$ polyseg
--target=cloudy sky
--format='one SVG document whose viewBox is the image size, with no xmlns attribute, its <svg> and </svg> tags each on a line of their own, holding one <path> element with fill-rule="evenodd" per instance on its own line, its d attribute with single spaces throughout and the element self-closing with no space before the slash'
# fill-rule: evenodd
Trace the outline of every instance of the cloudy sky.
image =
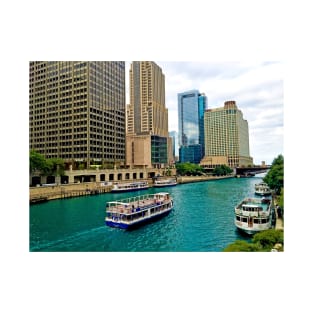
<svg viewBox="0 0 313 313">
<path fill-rule="evenodd" d="M 165 75 L 166 101 L 166 105 L 169 111 L 169 130 L 178 130 L 177 93 L 183 92 L 193 89 L 198 89 L 200 93 L 205 93 L 208 99 L 208 108 L 215 108 L 223 106 L 225 101 L 231 100 L 235 100 L 239 109 L 243 112 L 243 116 L 248 122 L 249 126 L 250 148 L 250 154 L 253 158 L 255 164 L 260 164 L 263 160 L 269 165 L 278 154 L 283 154 L 283 118 L 284 114 L 283 95 L 283 64 L 279 62 L 211 62 L 167 62 L 155 61 L 162 69 Z M 126 72 L 127 90 L 128 90 L 129 66 L 130 62 L 127 62 Z"/>
</svg>

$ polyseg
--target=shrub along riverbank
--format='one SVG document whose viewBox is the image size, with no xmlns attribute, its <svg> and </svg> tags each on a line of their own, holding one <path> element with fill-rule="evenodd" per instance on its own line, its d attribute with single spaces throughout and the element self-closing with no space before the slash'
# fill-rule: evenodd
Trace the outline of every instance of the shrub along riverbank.
<svg viewBox="0 0 313 313">
<path fill-rule="evenodd" d="M 270 229 L 268 230 L 262 231 L 258 233 L 253 236 L 251 242 L 249 242 L 242 240 L 237 240 L 233 243 L 228 245 L 223 251 L 226 252 L 269 252 L 273 249 L 279 251 L 283 251 L 284 239 L 283 230 Z"/>
</svg>

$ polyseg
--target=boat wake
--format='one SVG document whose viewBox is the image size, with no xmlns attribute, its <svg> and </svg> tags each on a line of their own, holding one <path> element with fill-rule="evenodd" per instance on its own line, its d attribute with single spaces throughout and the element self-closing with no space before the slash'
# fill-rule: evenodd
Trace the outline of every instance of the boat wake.
<svg viewBox="0 0 313 313">
<path fill-rule="evenodd" d="M 82 241 L 90 241 L 91 238 L 99 235 L 99 233 L 104 232 L 105 228 L 105 226 L 101 226 L 94 228 L 78 232 L 65 237 L 64 238 L 51 241 L 43 241 L 37 244 L 32 243 L 32 249 L 31 247 L 30 252 L 48 251 L 74 251 L 70 248 L 73 248 L 77 242 L 80 246 Z"/>
</svg>

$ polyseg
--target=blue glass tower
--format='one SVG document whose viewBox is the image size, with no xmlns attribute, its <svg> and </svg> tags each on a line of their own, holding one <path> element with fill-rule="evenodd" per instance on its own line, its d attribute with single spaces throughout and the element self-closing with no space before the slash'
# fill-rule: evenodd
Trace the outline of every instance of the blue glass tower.
<svg viewBox="0 0 313 313">
<path fill-rule="evenodd" d="M 179 152 L 179 161 L 182 162 L 201 163 L 200 162 L 204 155 L 204 115 L 207 105 L 207 98 L 204 94 L 200 94 L 198 90 L 191 90 L 189 91 L 178 94 L 178 127 L 179 132 L 178 136 Z"/>
</svg>

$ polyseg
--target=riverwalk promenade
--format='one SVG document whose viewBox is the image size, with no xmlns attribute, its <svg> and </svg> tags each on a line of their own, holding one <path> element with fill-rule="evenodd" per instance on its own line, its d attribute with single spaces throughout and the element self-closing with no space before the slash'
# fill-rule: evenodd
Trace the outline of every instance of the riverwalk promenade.
<svg viewBox="0 0 313 313">
<path fill-rule="evenodd" d="M 283 230 L 284 228 L 283 223 L 283 219 L 280 217 L 278 217 L 277 211 L 275 208 L 276 214 L 276 222 L 275 229 L 278 230 Z"/>
<path fill-rule="evenodd" d="M 58 199 L 68 198 L 110 192 L 115 182 L 86 182 L 82 183 L 62 184 L 54 184 L 49 186 L 45 185 L 36 187 L 29 187 L 29 199 L 30 203 L 36 203 L 45 201 L 49 200 Z M 219 177 L 213 176 L 183 176 L 177 177 L 177 182 L 181 184 L 197 182 L 212 180 L 224 179 L 234 177 L 233 175 L 229 176 L 223 176 Z M 151 179 L 147 179 L 148 182 L 151 188 L 154 181 Z M 128 180 L 119 182 L 120 183 L 135 182 Z M 164 179 L 167 177 L 163 177 Z"/>
</svg>

